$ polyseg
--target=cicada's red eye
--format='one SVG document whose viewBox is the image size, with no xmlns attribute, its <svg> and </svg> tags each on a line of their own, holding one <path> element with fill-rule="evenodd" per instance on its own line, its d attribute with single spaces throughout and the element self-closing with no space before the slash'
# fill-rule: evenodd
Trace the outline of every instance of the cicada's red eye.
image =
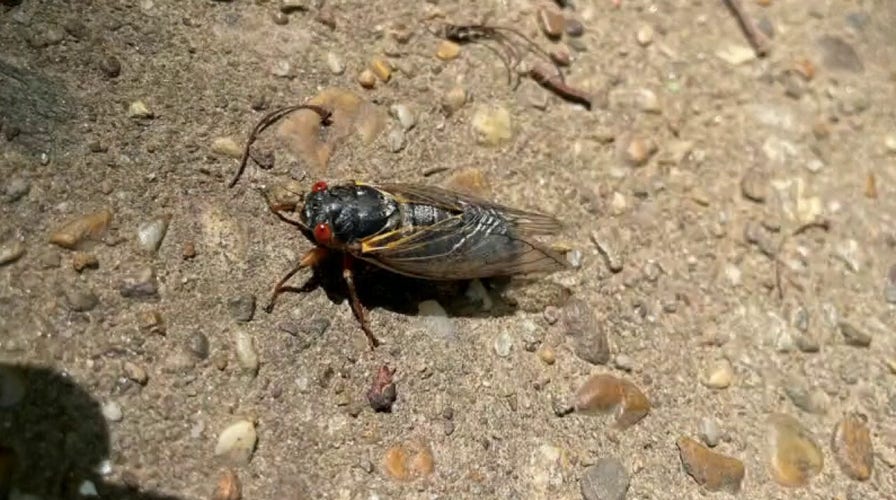
<svg viewBox="0 0 896 500">
<path fill-rule="evenodd" d="M 315 226 L 313 233 L 314 237 L 318 244 L 325 245 L 329 244 L 332 239 L 332 230 L 330 224 L 326 222 L 322 222 Z"/>
<path fill-rule="evenodd" d="M 325 191 L 328 187 L 327 183 L 324 181 L 318 181 L 313 184 L 311 191 L 314 193 Z"/>
</svg>

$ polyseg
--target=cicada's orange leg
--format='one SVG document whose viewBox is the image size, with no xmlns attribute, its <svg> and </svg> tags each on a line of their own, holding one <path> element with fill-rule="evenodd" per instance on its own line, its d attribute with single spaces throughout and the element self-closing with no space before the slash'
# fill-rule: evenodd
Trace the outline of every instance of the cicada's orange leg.
<svg viewBox="0 0 896 500">
<path fill-rule="evenodd" d="M 322 247 L 315 247 L 308 251 L 300 260 L 297 265 L 284 276 L 275 286 L 268 304 L 264 309 L 269 313 L 273 311 L 274 305 L 278 296 L 285 292 L 305 293 L 315 289 L 319 284 L 317 276 L 313 275 L 303 286 L 299 287 L 286 286 L 286 283 L 297 273 L 301 270 L 308 267 L 313 267 L 319 264 L 327 256 L 327 250 Z"/>
</svg>

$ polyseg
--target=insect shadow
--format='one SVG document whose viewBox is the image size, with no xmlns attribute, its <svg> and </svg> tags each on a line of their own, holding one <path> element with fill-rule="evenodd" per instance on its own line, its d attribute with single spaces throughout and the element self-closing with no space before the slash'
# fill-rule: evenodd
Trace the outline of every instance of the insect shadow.
<svg viewBox="0 0 896 500">
<path fill-rule="evenodd" d="M 435 300 L 444 308 L 449 317 L 470 317 L 485 318 L 512 315 L 517 309 L 516 303 L 502 295 L 515 284 L 508 278 L 493 278 L 480 280 L 483 286 L 477 293 L 470 293 L 474 286 L 473 280 L 434 281 L 410 277 L 389 271 L 357 259 L 354 275 L 359 300 L 367 310 L 378 308 L 408 316 L 418 316 L 420 302 Z M 342 255 L 333 253 L 312 269 L 312 275 L 303 291 L 309 291 L 314 288 L 320 287 L 332 302 L 338 304 L 349 299 L 348 291 L 342 275 Z M 294 300 L 295 294 L 284 294 L 277 301 Z"/>
<path fill-rule="evenodd" d="M 90 498 L 148 500 L 178 500 L 178 497 L 143 491 L 125 485 L 113 484 L 104 480 L 98 469 L 103 461 L 109 458 L 110 452 L 109 432 L 99 404 L 90 394 L 69 378 L 55 371 L 42 367 L 0 364 L 0 476 L 0 500 L 35 495 L 39 498 L 66 499 Z M 86 480 L 92 482 L 99 496 L 85 496 L 79 491 Z"/>
</svg>

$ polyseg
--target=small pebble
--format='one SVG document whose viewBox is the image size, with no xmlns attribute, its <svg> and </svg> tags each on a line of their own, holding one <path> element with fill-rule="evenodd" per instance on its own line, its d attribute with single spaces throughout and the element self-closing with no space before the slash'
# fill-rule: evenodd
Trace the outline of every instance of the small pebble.
<svg viewBox="0 0 896 500">
<path fill-rule="evenodd" d="M 184 260 L 189 260 L 195 258 L 197 254 L 195 242 L 191 241 L 186 241 L 183 245 L 181 255 Z"/>
<path fill-rule="evenodd" d="M 166 373 L 177 374 L 183 374 L 187 373 L 195 367 L 196 363 L 195 357 L 187 350 L 183 348 L 177 348 L 167 354 L 163 362 L 162 371 Z"/>
<path fill-rule="evenodd" d="M 631 166 L 636 167 L 645 165 L 650 158 L 655 154 L 658 148 L 655 142 L 651 139 L 637 135 L 632 135 L 621 141 L 619 150 L 622 160 Z"/>
<path fill-rule="evenodd" d="M 489 146 L 495 146 L 508 141 L 512 138 L 512 133 L 511 116 L 508 110 L 503 107 L 491 106 L 479 106 L 475 111 L 471 121 L 472 127 L 477 137 L 477 141 L 481 144 Z"/>
<path fill-rule="evenodd" d="M 747 199 L 759 203 L 764 203 L 768 194 L 768 184 L 769 178 L 766 173 L 757 168 L 749 168 L 741 180 L 740 184 L 742 195 Z"/>
<path fill-rule="evenodd" d="M 411 111 L 410 107 L 404 104 L 395 104 L 390 107 L 390 113 L 400 124 L 402 128 L 406 131 L 413 129 L 417 121 L 416 115 Z"/>
<path fill-rule="evenodd" d="M 138 330 L 143 334 L 158 335 L 162 336 L 166 335 L 167 331 L 166 325 L 164 319 L 159 311 L 155 310 L 142 310 L 137 315 Z"/>
<path fill-rule="evenodd" d="M 625 380 L 606 374 L 599 374 L 589 377 L 577 391 L 573 399 L 572 408 L 578 413 L 590 415 L 614 411 L 617 427 L 624 430 L 642 419 L 649 413 L 650 405 L 646 397 L 637 386 Z"/>
<path fill-rule="evenodd" d="M 896 304 L 896 263 L 890 266 L 885 279 L 884 290 L 884 298 L 887 302 L 892 304 Z"/>
<path fill-rule="evenodd" d="M 772 474 L 775 481 L 784 486 L 794 487 L 807 485 L 811 478 L 821 472 L 823 464 L 823 456 L 822 452 L 807 429 L 797 420 L 791 416 L 784 414 L 773 414 L 768 420 L 768 436 L 769 458 Z"/>
<path fill-rule="evenodd" d="M 467 95 L 466 91 L 463 87 L 455 86 L 443 95 L 441 101 L 443 110 L 449 115 L 455 113 L 463 107 L 467 99 Z"/>
<path fill-rule="evenodd" d="M 385 83 L 390 80 L 393 68 L 389 61 L 381 57 L 377 57 L 372 60 L 370 64 L 370 69 L 379 80 Z"/>
<path fill-rule="evenodd" d="M 214 451 L 215 456 L 220 457 L 230 464 L 236 466 L 247 465 L 251 459 L 257 440 L 257 436 L 254 423 L 247 420 L 241 420 L 232 424 L 223 430 L 219 436 Z"/>
<path fill-rule="evenodd" d="M 735 458 L 720 454 L 712 451 L 698 442 L 688 437 L 680 437 L 677 442 L 681 461 L 686 472 L 700 485 L 710 491 L 726 491 L 730 493 L 737 493 L 740 489 L 745 473 L 745 468 L 743 462 Z"/>
<path fill-rule="evenodd" d="M 393 128 L 387 136 L 387 144 L 390 152 L 397 153 L 401 151 L 405 148 L 406 144 L 406 140 L 404 130 L 401 128 Z"/>
<path fill-rule="evenodd" d="M 709 417 L 705 417 L 700 420 L 698 434 L 701 439 L 707 446 L 712 447 L 717 446 L 721 438 L 721 430 L 718 423 L 715 419 Z"/>
<path fill-rule="evenodd" d="M 446 61 L 452 60 L 458 57 L 460 50 L 460 46 L 456 43 L 446 40 L 442 40 L 439 45 L 436 52 L 436 57 L 441 60 Z"/>
<path fill-rule="evenodd" d="M 495 353 L 500 357 L 508 357 L 511 352 L 513 344 L 513 337 L 505 331 L 499 334 L 495 339 L 493 345 Z"/>
<path fill-rule="evenodd" d="M 442 340 L 452 340 L 456 338 L 456 327 L 450 318 L 448 318 L 447 313 L 443 307 L 435 300 L 428 300 L 418 303 L 418 315 L 422 317 L 426 329 L 436 338 Z"/>
<path fill-rule="evenodd" d="M 146 267 L 140 269 L 130 277 L 125 279 L 118 287 L 120 295 L 125 298 L 144 299 L 149 299 L 158 297 L 158 285 L 155 274 L 152 268 Z"/>
<path fill-rule="evenodd" d="M 189 337 L 187 343 L 187 349 L 199 360 L 203 360 L 207 359 L 210 353 L 210 346 L 208 338 L 205 334 L 199 331 L 194 331 Z"/>
<path fill-rule="evenodd" d="M 434 470 L 434 459 L 429 446 L 422 442 L 412 442 L 405 444 L 392 446 L 386 452 L 383 458 L 383 469 L 387 476 L 397 481 L 407 481 L 430 476 Z"/>
<path fill-rule="evenodd" d="M 71 264 L 74 270 L 80 273 L 88 269 L 97 269 L 99 266 L 99 262 L 97 257 L 90 253 L 79 251 L 73 252 Z"/>
<path fill-rule="evenodd" d="M 216 154 L 236 159 L 242 158 L 244 148 L 237 143 L 232 137 L 225 136 L 223 137 L 219 137 L 214 139 L 211 145 L 211 151 Z"/>
<path fill-rule="evenodd" d="M 608 231 L 604 230 L 599 230 L 591 233 L 591 239 L 604 259 L 609 270 L 614 273 L 618 273 L 622 271 L 624 266 L 622 256 L 617 252 L 615 247 L 611 242 L 612 238 Z"/>
<path fill-rule="evenodd" d="M 18 239 L 11 239 L 0 244 L 0 266 L 6 265 L 14 262 L 21 258 L 25 253 L 25 246 L 23 242 Z"/>
<path fill-rule="evenodd" d="M 581 359 L 595 365 L 604 365 L 610 361 L 611 353 L 608 336 L 604 328 L 597 320 L 593 310 L 587 303 L 580 299 L 573 299 L 566 304 L 560 313 L 566 335 L 573 339 L 575 354 Z"/>
<path fill-rule="evenodd" d="M 230 298 L 227 303 L 227 307 L 230 314 L 233 319 L 239 322 L 249 322 L 253 319 L 256 308 L 256 297 L 252 294 L 242 294 Z"/>
<path fill-rule="evenodd" d="M 54 244 L 67 249 L 73 249 L 84 240 L 89 239 L 97 239 L 105 230 L 109 225 L 112 219 L 112 212 L 109 210 L 102 210 L 97 212 L 91 213 L 68 221 L 62 226 L 54 231 L 50 236 L 49 241 Z"/>
<path fill-rule="evenodd" d="M 31 183 L 27 178 L 16 176 L 8 179 L 4 187 L 4 200 L 8 203 L 14 203 L 22 198 L 30 192 Z"/>
<path fill-rule="evenodd" d="M 64 292 L 65 299 L 68 309 L 74 312 L 88 312 L 95 308 L 100 303 L 98 298 L 90 289 L 74 288 L 67 288 Z"/>
<path fill-rule="evenodd" d="M 625 500 L 630 481 L 629 474 L 620 460 L 614 457 L 600 458 L 595 464 L 586 468 L 580 480 L 580 491 L 584 500 Z"/>
<path fill-rule="evenodd" d="M 128 115 L 130 118 L 143 119 L 150 119 L 154 117 L 154 114 L 144 102 L 139 100 L 132 102 L 129 106 L 128 111 Z"/>
<path fill-rule="evenodd" d="M 297 12 L 301 12 L 308 11 L 310 8 L 308 0 L 280 0 L 280 5 L 279 9 L 282 13 L 287 14 L 291 14 Z"/>
<path fill-rule="evenodd" d="M 106 78 L 116 78 L 120 75 L 122 67 L 119 59 L 112 55 L 102 55 L 97 63 L 100 70 Z"/>
<path fill-rule="evenodd" d="M 296 75 L 292 65 L 289 61 L 280 59 L 273 62 L 270 68 L 270 73 L 274 76 L 280 78 L 286 78 L 291 79 L 295 77 Z"/>
<path fill-rule="evenodd" d="M 255 350 L 253 338 L 249 333 L 243 330 L 239 330 L 235 335 L 235 346 L 238 362 L 243 370 L 254 377 L 257 373 L 259 368 L 259 359 Z"/>
<path fill-rule="evenodd" d="M 788 381 L 784 387 L 784 391 L 793 404 L 802 410 L 811 414 L 822 415 L 826 414 L 830 406 L 830 398 L 824 391 L 818 388 L 812 389 L 808 388 L 806 383 L 799 379 L 793 379 Z"/>
<path fill-rule="evenodd" d="M 143 223 L 139 226 L 137 232 L 138 241 L 141 249 L 147 252 L 154 252 L 158 250 L 167 231 L 170 219 L 169 217 L 163 217 Z"/>
<path fill-rule="evenodd" d="M 874 452 L 866 416 L 858 413 L 849 413 L 835 427 L 831 443 L 834 455 L 842 471 L 849 477 L 855 480 L 864 481 L 870 478 L 873 470 Z"/>
<path fill-rule="evenodd" d="M 716 361 L 709 365 L 704 372 L 702 381 L 705 386 L 714 389 L 723 389 L 729 387 L 733 381 L 734 375 L 733 368 L 729 360 L 723 358 Z"/>
<path fill-rule="evenodd" d="M 537 14 L 537 20 L 540 28 L 547 37 L 555 40 L 559 39 L 563 34 L 565 26 L 565 19 L 556 9 L 548 7 L 543 7 L 538 9 Z"/>
<path fill-rule="evenodd" d="M 341 56 L 336 53 L 332 52 L 328 52 L 326 56 L 326 62 L 327 66 L 331 73 L 335 75 L 339 75 L 343 74 L 346 68 L 345 63 Z"/>
<path fill-rule="evenodd" d="M 636 31 L 636 39 L 639 45 L 644 46 L 648 46 L 653 42 L 654 36 L 654 30 L 652 26 L 648 25 L 643 25 Z"/>
<path fill-rule="evenodd" d="M 289 16 L 281 11 L 276 11 L 271 14 L 271 19 L 274 24 L 282 26 L 287 25 L 289 21 Z"/>
<path fill-rule="evenodd" d="M 542 345 L 537 351 L 537 353 L 542 362 L 548 365 L 553 365 L 556 361 L 556 354 L 553 348 L 547 345 Z"/>
<path fill-rule="evenodd" d="M 218 479 L 215 490 L 212 496 L 212 500 L 241 500 L 241 484 L 235 471 L 231 470 L 225 470 Z"/>
<path fill-rule="evenodd" d="M 838 36 L 830 35 L 822 35 L 816 42 L 817 46 L 821 53 L 822 64 L 829 69 L 839 71 L 854 73 L 862 73 L 864 70 L 864 64 L 851 44 Z"/>
<path fill-rule="evenodd" d="M 370 89 L 374 88 L 376 85 L 377 78 L 375 74 L 369 69 L 365 69 L 358 75 L 357 80 L 358 82 L 363 88 Z"/>
<path fill-rule="evenodd" d="M 839 329 L 847 345 L 858 347 L 869 347 L 872 341 L 872 336 L 868 333 L 850 321 L 844 320 L 840 320 L 838 323 Z"/>
<path fill-rule="evenodd" d="M 121 409 L 119 405 L 113 401 L 108 401 L 102 405 L 102 413 L 104 417 L 107 421 L 114 422 L 120 422 L 123 418 L 123 414 Z"/>
<path fill-rule="evenodd" d="M 754 49 L 750 46 L 737 44 L 730 44 L 716 50 L 715 55 L 730 65 L 735 66 L 740 65 L 755 60 L 756 56 Z"/>
<path fill-rule="evenodd" d="M 564 23 L 564 29 L 566 34 L 571 37 L 576 38 L 581 37 L 584 33 L 585 29 L 582 23 L 576 19 L 572 18 L 567 18 Z"/>
<path fill-rule="evenodd" d="M 125 361 L 123 365 L 123 370 L 126 377 L 131 380 L 141 385 L 145 385 L 148 381 L 148 376 L 146 370 L 142 366 L 130 361 Z"/>
</svg>

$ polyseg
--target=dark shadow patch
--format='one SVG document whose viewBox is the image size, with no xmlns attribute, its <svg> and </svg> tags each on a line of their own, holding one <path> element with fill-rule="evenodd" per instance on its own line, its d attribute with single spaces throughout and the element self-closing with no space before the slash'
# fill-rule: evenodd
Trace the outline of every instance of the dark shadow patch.
<svg viewBox="0 0 896 500">
<path fill-rule="evenodd" d="M 102 461 L 110 457 L 109 433 L 99 403 L 67 376 L 46 368 L 0 364 L 0 405 L 0 434 L 0 500 L 9 499 L 11 490 L 50 499 L 98 498 L 81 496 L 78 489 L 87 479 L 95 485 L 101 499 L 174 500 L 178 498 L 139 490 L 125 486 L 106 483 L 97 471 Z"/>
<path fill-rule="evenodd" d="M 0 58 L 0 122 L 5 136 L 14 139 L 35 154 L 52 150 L 51 146 L 61 146 L 73 141 L 65 134 L 71 134 L 74 128 L 71 124 L 74 116 L 71 105 L 72 98 L 65 89 L 51 79 L 33 71 L 18 67 Z"/>
<path fill-rule="evenodd" d="M 356 288 L 362 305 L 368 310 L 379 308 L 409 316 L 417 315 L 419 303 L 428 300 L 435 300 L 444 307 L 448 315 L 454 317 L 499 317 L 513 314 L 517 305 L 505 299 L 502 293 L 510 286 L 511 280 L 507 278 L 481 279 L 493 306 L 487 310 L 483 309 L 481 301 L 470 298 L 467 294 L 472 280 L 438 281 L 419 279 L 397 274 L 360 260 L 355 260 L 353 268 Z M 315 268 L 309 282 L 317 281 L 332 302 L 348 306 L 348 290 L 342 275 L 343 256 L 337 252 L 331 252 L 326 259 Z M 278 296 L 277 303 L 296 297 L 294 292 Z M 296 276 L 295 281 L 300 283 L 301 277 Z"/>
</svg>

